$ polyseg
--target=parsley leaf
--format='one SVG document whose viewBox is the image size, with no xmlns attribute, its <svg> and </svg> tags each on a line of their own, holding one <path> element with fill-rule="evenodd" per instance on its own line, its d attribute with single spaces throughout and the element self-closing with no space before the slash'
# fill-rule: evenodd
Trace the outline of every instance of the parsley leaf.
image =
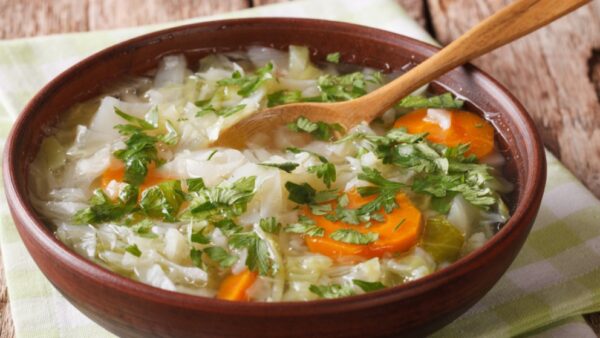
<svg viewBox="0 0 600 338">
<path fill-rule="evenodd" d="M 238 71 L 233 72 L 231 78 L 224 79 L 217 82 L 218 85 L 223 86 L 229 86 L 231 85 L 236 86 L 239 88 L 237 93 L 243 97 L 247 97 L 255 91 L 266 81 L 273 78 L 272 72 L 273 70 L 273 63 L 269 62 L 264 66 L 258 69 L 252 74 L 244 76 Z"/>
<path fill-rule="evenodd" d="M 96 189 L 89 201 L 90 207 L 77 211 L 74 216 L 74 222 L 77 224 L 95 224 L 119 220 L 127 214 L 135 209 L 138 194 L 136 188 L 130 185 L 126 185 L 121 191 L 119 195 L 118 200 L 114 202 L 104 193 L 102 189 Z"/>
<path fill-rule="evenodd" d="M 282 90 L 269 94 L 267 97 L 267 106 L 270 107 L 285 104 L 300 102 L 304 101 L 303 97 L 301 92 L 296 90 L 292 91 L 288 90 Z"/>
<path fill-rule="evenodd" d="M 309 204 L 313 202 L 315 197 L 316 191 L 313 187 L 308 184 L 309 183 L 298 184 L 288 181 L 285 186 L 289 193 L 288 195 L 288 199 L 296 203 L 301 204 Z"/>
<path fill-rule="evenodd" d="M 259 224 L 260 228 L 264 231 L 268 233 L 274 234 L 278 234 L 280 230 L 281 226 L 281 223 L 278 223 L 275 217 L 271 217 L 267 218 L 264 218 L 260 219 Z"/>
<path fill-rule="evenodd" d="M 141 237 L 150 238 L 156 238 L 157 236 L 156 234 L 152 232 L 153 223 L 150 219 L 145 219 L 140 222 L 136 224 L 132 227 L 132 230 Z"/>
<path fill-rule="evenodd" d="M 308 172 L 313 173 L 325 183 L 328 188 L 330 187 L 332 182 L 336 182 L 337 177 L 335 164 L 331 163 L 323 156 L 319 154 L 314 152 L 293 147 L 288 147 L 286 150 L 296 154 L 303 152 L 308 153 L 318 158 L 321 162 L 321 164 L 308 167 L 307 170 Z"/>
<path fill-rule="evenodd" d="M 338 64 L 340 60 L 340 54 L 339 52 L 335 52 L 333 53 L 327 54 L 326 59 L 329 62 L 336 64 Z"/>
<path fill-rule="evenodd" d="M 328 188 L 330 187 L 332 182 L 335 182 L 336 178 L 336 168 L 333 163 L 327 162 L 328 163 L 323 163 L 319 165 L 315 165 L 308 167 L 307 171 L 315 174 L 318 178 L 322 179 Z"/>
<path fill-rule="evenodd" d="M 190 251 L 190 260 L 191 258 L 193 264 L 197 267 L 203 269 L 205 268 L 204 263 L 202 259 L 202 250 L 197 250 L 199 249 L 192 248 Z"/>
<path fill-rule="evenodd" d="M 321 99 L 325 102 L 332 102 L 350 100 L 367 94 L 365 76 L 360 72 L 355 72 L 353 73 L 337 76 L 328 74 L 318 77 L 318 88 L 321 93 Z"/>
<path fill-rule="evenodd" d="M 302 132 L 311 134 L 314 138 L 323 141 L 330 141 L 334 136 L 337 131 L 341 133 L 345 131 L 344 127 L 337 123 L 331 124 L 321 121 L 313 122 L 303 116 L 299 116 L 295 121 L 288 124 L 287 126 L 289 130 L 296 132 Z"/>
<path fill-rule="evenodd" d="M 244 228 L 237 224 L 232 220 L 228 218 L 221 220 L 214 223 L 213 225 L 221 231 L 224 235 L 228 237 L 243 230 L 243 229 Z"/>
<path fill-rule="evenodd" d="M 373 184 L 374 186 L 358 188 L 358 192 L 363 196 L 378 194 L 375 199 L 365 204 L 358 209 L 358 214 L 363 215 L 376 212 L 383 208 L 386 213 L 390 213 L 397 205 L 395 198 L 399 191 L 406 187 L 402 183 L 390 181 L 384 178 L 378 170 L 372 168 L 364 167 L 362 172 L 358 176 L 359 179 Z"/>
<path fill-rule="evenodd" d="M 210 243 L 210 239 L 204 235 L 203 231 L 196 231 L 198 232 L 193 232 L 190 237 L 191 242 L 193 243 L 204 244 L 208 244 Z"/>
<path fill-rule="evenodd" d="M 134 245 L 130 245 L 125 248 L 125 251 L 128 252 L 133 255 L 137 257 L 139 257 L 143 254 L 142 253 L 136 244 L 132 244 Z"/>
<path fill-rule="evenodd" d="M 273 271 L 273 263 L 270 257 L 266 242 L 259 237 L 255 232 L 245 232 L 243 233 L 237 233 L 232 235 L 229 240 L 229 244 L 233 247 L 239 249 L 246 248 L 248 253 L 246 260 L 246 266 L 252 271 L 257 271 L 261 275 L 266 275 Z"/>
<path fill-rule="evenodd" d="M 188 194 L 191 201 L 189 206 L 181 217 L 185 219 L 208 220 L 215 222 L 225 218 L 229 218 L 241 215 L 246 209 L 248 203 L 254 195 L 255 176 L 249 176 L 240 179 L 231 184 L 224 183 L 212 188 L 199 190 Z"/>
<path fill-rule="evenodd" d="M 375 241 L 379 239 L 379 234 L 374 232 L 362 233 L 356 230 L 352 229 L 339 229 L 330 234 L 329 237 L 334 240 L 346 243 L 353 244 L 365 245 Z"/>
<path fill-rule="evenodd" d="M 157 138 L 146 134 L 141 129 L 131 128 L 120 128 L 119 133 L 130 136 L 125 142 L 126 148 L 114 152 L 113 155 L 124 162 L 125 166 L 125 182 L 138 186 L 143 182 L 148 172 L 148 165 L 153 162 L 159 163 L 158 153 L 156 148 Z"/>
<path fill-rule="evenodd" d="M 401 100 L 396 106 L 400 108 L 407 108 L 411 109 L 424 108 L 443 108 L 458 109 L 463 107 L 464 101 L 457 99 L 455 99 L 451 93 L 445 93 L 438 96 L 428 97 L 420 95 L 408 96 Z"/>
<path fill-rule="evenodd" d="M 201 109 L 196 113 L 196 117 L 201 117 L 206 115 L 212 113 L 218 116 L 228 117 L 244 109 L 247 106 L 244 104 L 240 104 L 233 106 L 221 107 L 217 109 L 210 102 L 210 100 L 195 101 L 195 105 Z"/>
<path fill-rule="evenodd" d="M 311 284 L 309 288 L 309 291 L 315 294 L 321 298 L 331 299 L 349 296 L 354 295 L 354 293 L 351 288 L 347 287 L 337 284 L 321 285 L 317 285 Z"/>
<path fill-rule="evenodd" d="M 353 279 L 352 281 L 356 286 L 360 287 L 363 291 L 368 292 L 380 290 L 385 288 L 385 285 L 380 282 L 369 282 L 362 280 L 357 279 Z"/>
<path fill-rule="evenodd" d="M 318 237 L 323 237 L 325 232 L 324 228 L 317 226 L 313 220 L 305 216 L 300 216 L 298 223 L 289 224 L 284 230 L 289 233 L 304 234 L 309 236 Z"/>
<path fill-rule="evenodd" d="M 206 188 L 205 184 L 202 178 L 189 178 L 191 179 L 186 179 L 187 191 L 190 192 L 194 192 L 199 191 Z"/>
<path fill-rule="evenodd" d="M 207 255 L 210 259 L 216 262 L 223 268 L 228 268 L 232 266 L 232 265 L 236 263 L 239 257 L 237 255 L 231 254 L 221 247 L 213 246 L 215 247 L 208 247 L 203 250 Z"/>
<path fill-rule="evenodd" d="M 296 169 L 299 165 L 298 163 L 292 162 L 285 162 L 283 163 L 259 163 L 259 165 L 277 168 L 284 171 L 288 173 L 290 173 Z"/>
<path fill-rule="evenodd" d="M 181 182 L 177 180 L 164 182 L 146 189 L 142 194 L 140 205 L 141 210 L 148 216 L 157 218 L 161 217 L 168 222 L 174 222 L 181 205 L 185 199 L 185 195 L 181 189 Z"/>
</svg>

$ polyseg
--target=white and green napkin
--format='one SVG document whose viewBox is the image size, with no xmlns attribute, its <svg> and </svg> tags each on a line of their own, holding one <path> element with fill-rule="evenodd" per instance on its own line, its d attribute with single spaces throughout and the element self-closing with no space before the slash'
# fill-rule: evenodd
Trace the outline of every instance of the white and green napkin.
<svg viewBox="0 0 600 338">
<path fill-rule="evenodd" d="M 546 191 L 537 220 L 526 244 L 514 263 L 493 289 L 469 311 L 454 322 L 434 335 L 438 337 L 501 337 L 521 335 L 551 337 L 596 337 L 580 315 L 600 310 L 600 202 L 548 152 L 548 177 Z M 106 31 L 60 35 L 5 41 L 0 41 L 0 146 L 1 148 L 14 120 L 29 99 L 48 81 L 71 65 L 94 52 L 125 39 L 164 27 L 193 22 L 236 17 L 267 16 L 286 16 L 318 18 L 351 22 L 388 30 L 433 43 L 433 39 L 412 20 L 394 0 L 322 0 L 294 2 L 255 8 L 228 14 L 161 25 Z M 107 337 L 111 335 L 79 312 L 60 295 L 40 272 L 27 252 L 15 228 L 2 193 L 0 197 L 0 241 L 12 315 L 18 338 L 31 337 Z"/>
</svg>

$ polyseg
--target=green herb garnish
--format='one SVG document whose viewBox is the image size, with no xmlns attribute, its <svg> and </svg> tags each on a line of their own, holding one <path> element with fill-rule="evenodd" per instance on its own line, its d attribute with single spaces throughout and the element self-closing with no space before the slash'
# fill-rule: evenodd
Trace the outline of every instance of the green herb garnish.
<svg viewBox="0 0 600 338">
<path fill-rule="evenodd" d="M 353 244 L 365 245 L 371 243 L 379 239 L 379 234 L 374 232 L 362 233 L 356 230 L 352 229 L 339 229 L 330 234 L 329 237 L 334 240 L 346 243 Z"/>
</svg>

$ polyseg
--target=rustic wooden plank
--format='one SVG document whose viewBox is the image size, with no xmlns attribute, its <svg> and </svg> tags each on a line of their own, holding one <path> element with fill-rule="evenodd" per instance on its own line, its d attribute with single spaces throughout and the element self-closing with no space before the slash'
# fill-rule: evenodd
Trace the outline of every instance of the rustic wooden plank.
<svg viewBox="0 0 600 338">
<path fill-rule="evenodd" d="M 20 1 L 16 0 L 0 0 L 0 11 L 2 15 L 0 29 L 0 39 L 24 37 L 60 33 L 84 31 L 134 26 L 178 20 L 248 8 L 249 0 L 207 0 L 203 1 L 187 0 L 131 0 L 127 1 L 113 0 L 55 0 L 51 1 L 41 0 Z"/>
<path fill-rule="evenodd" d="M 600 197 L 600 106 L 600 3 L 593 2 L 568 16 L 522 39 L 478 59 L 474 63 L 504 83 L 521 101 L 526 106 L 533 117 L 546 145 L 596 195 Z M 428 0 L 434 34 L 444 45 L 455 39 L 475 24 L 507 4 L 510 0 L 489 0 L 481 1 L 459 0 Z M 600 333 L 600 313 L 585 317 L 599 335 Z"/>
<path fill-rule="evenodd" d="M 600 121 L 597 117 L 600 112 L 600 104 L 593 84 L 589 77 L 588 61 L 594 48 L 600 47 L 600 4 L 595 1 L 568 16 L 522 39 L 478 59 L 474 63 L 490 73 L 507 86 L 521 101 L 528 109 L 533 117 L 547 147 L 562 160 L 564 164 L 600 198 Z M 511 1 L 504 0 L 470 1 L 466 0 L 429 0 L 433 26 L 437 38 L 444 44 L 456 38 L 476 23 Z"/>
<path fill-rule="evenodd" d="M 7 289 L 4 277 L 4 272 L 2 264 L 2 253 L 0 249 L 0 338 L 14 337 L 14 328 L 11 317 L 10 310 L 8 303 L 8 296 Z"/>
</svg>

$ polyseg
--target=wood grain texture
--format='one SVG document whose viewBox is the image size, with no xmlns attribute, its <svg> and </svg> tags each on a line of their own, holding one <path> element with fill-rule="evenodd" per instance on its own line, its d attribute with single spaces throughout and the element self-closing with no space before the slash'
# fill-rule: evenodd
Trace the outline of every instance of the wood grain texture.
<svg viewBox="0 0 600 338">
<path fill-rule="evenodd" d="M 12 321 L 10 312 L 10 308 L 8 305 L 8 296 L 6 284 L 4 278 L 4 273 L 2 265 L 2 253 L 0 249 L 0 337 L 5 338 L 14 337 L 14 327 Z"/>
<path fill-rule="evenodd" d="M 30 0 L 26 1 L 12 0 L 0 0 L 0 39 L 24 37 L 70 32 L 85 31 L 126 27 L 158 23 L 232 11 L 248 7 L 249 0 L 206 0 L 202 1 L 188 0 L 130 0 L 126 1 L 116 0 Z"/>
</svg>

